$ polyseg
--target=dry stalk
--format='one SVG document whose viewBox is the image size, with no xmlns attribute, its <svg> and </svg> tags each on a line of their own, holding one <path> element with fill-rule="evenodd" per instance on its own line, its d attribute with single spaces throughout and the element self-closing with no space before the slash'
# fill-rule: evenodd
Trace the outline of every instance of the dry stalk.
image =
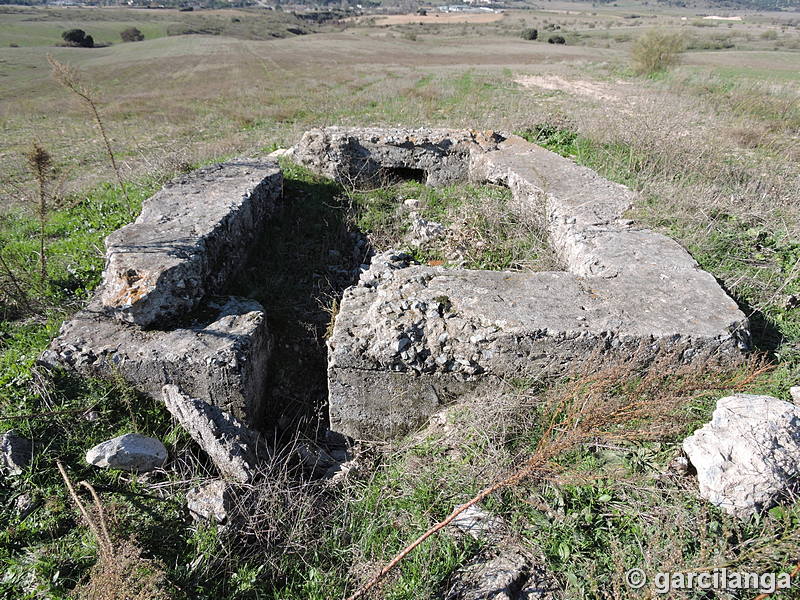
<svg viewBox="0 0 800 600">
<path fill-rule="evenodd" d="M 499 490 L 514 486 L 536 474 L 546 480 L 559 469 L 551 461 L 568 451 L 598 439 L 618 439 L 622 440 L 651 439 L 655 433 L 662 435 L 674 426 L 673 411 L 686 401 L 685 392 L 701 389 L 709 390 L 714 388 L 743 390 L 758 376 L 770 370 L 773 366 L 753 363 L 747 374 L 742 377 L 727 380 L 715 387 L 698 383 L 682 383 L 680 389 L 668 397 L 660 395 L 628 403 L 626 397 L 617 397 L 611 391 L 630 372 L 623 367 L 614 367 L 579 379 L 560 392 L 549 404 L 546 413 L 550 415 L 549 421 L 533 453 L 523 466 L 498 482 L 487 487 L 454 510 L 448 517 L 434 525 L 402 550 L 376 575 L 346 599 L 357 600 L 371 590 L 390 572 L 422 543 L 445 527 L 467 509 Z M 640 396 L 654 388 L 659 369 L 653 369 L 637 384 L 636 395 Z M 641 424 L 630 427 L 630 423 L 648 423 L 646 427 Z"/>
<path fill-rule="evenodd" d="M 60 461 L 55 461 L 71 497 L 86 521 L 90 529 L 95 536 L 99 547 L 101 560 L 109 559 L 114 556 L 114 549 L 106 526 L 104 512 L 98 496 L 95 490 L 88 482 L 83 481 L 79 483 L 87 488 L 92 495 L 98 510 L 100 526 L 97 522 L 88 512 L 85 506 L 78 496 L 63 466 Z"/>
<path fill-rule="evenodd" d="M 100 115 L 95 101 L 89 89 L 82 81 L 78 72 L 69 65 L 58 61 L 49 54 L 47 58 L 52 68 L 51 74 L 57 82 L 80 98 L 88 107 L 100 132 L 106 152 L 119 185 L 125 199 L 130 218 L 134 218 L 134 214 L 131 201 L 108 137 L 104 123 Z"/>
<path fill-rule="evenodd" d="M 45 246 L 46 234 L 45 229 L 47 221 L 48 209 L 48 204 L 47 183 L 50 170 L 52 166 L 52 160 L 50 154 L 41 146 L 36 142 L 34 142 L 32 148 L 26 155 L 29 166 L 36 179 L 38 188 L 37 191 L 37 213 L 40 228 L 39 232 L 40 250 L 40 280 L 42 285 L 46 284 L 47 276 L 47 261 L 45 251 Z"/>
</svg>

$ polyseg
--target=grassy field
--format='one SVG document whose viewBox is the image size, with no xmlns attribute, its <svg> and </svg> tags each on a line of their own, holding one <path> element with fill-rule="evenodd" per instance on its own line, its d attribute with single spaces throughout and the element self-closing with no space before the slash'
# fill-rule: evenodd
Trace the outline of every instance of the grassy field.
<svg viewBox="0 0 800 600">
<path fill-rule="evenodd" d="M 664 473 L 683 436 L 708 418 L 717 398 L 732 390 L 787 395 L 788 386 L 800 384 L 800 78 L 800 20 L 792 13 L 742 13 L 742 23 L 708 22 L 689 8 L 658 10 L 634 2 L 605 7 L 553 2 L 544 10 L 513 10 L 491 23 L 332 23 L 312 26 L 296 16 L 270 12 L 0 8 L 0 195 L 0 427 L 41 441 L 32 467 L 0 484 L 0 598 L 122 597 L 108 591 L 115 587 L 137 598 L 336 598 L 354 590 L 413 538 L 479 490 L 541 451 L 551 458 L 542 476 L 490 497 L 485 507 L 508 520 L 518 542 L 543 555 L 571 598 L 639 598 L 621 582 L 626 569 L 639 566 L 650 572 L 724 565 L 763 570 L 791 570 L 799 549 L 800 505 L 788 504 L 748 522 L 734 520 L 699 499 L 690 479 Z M 64 319 L 84 302 L 101 277 L 103 237 L 129 220 L 143 199 L 174 174 L 234 155 L 260 155 L 292 144 L 311 126 L 332 125 L 437 125 L 516 132 L 640 192 L 631 217 L 678 240 L 718 279 L 751 319 L 756 346 L 753 362 L 732 373 L 660 372 L 646 378 L 620 367 L 549 386 L 518 380 L 479 403 L 457 406 L 423 432 L 383 448 L 364 447 L 354 476 L 331 487 L 284 458 L 300 438 L 316 438 L 324 424 L 326 331 L 347 278 L 333 278 L 330 249 L 350 257 L 355 233 L 377 248 L 403 244 L 408 225 L 400 199 L 419 198 L 424 216 L 444 222 L 463 234 L 457 262 L 446 245 L 413 249 L 419 258 L 483 268 L 543 269 L 553 266 L 546 245 L 504 210 L 508 192 L 492 187 L 455 186 L 433 191 L 408 181 L 378 190 L 347 190 L 284 162 L 290 202 L 259 249 L 287 269 L 244 268 L 235 290 L 263 302 L 282 348 L 271 382 L 285 405 L 263 425 L 280 439 L 280 457 L 250 494 L 262 503 L 246 520 L 243 538 L 222 527 L 193 523 L 184 509 L 185 491 L 211 477 L 213 469 L 159 403 L 139 396 L 119 381 L 88 381 L 42 372 L 34 362 Z M 397 599 L 435 598 L 480 545 L 446 530 L 421 547 L 373 596 Z M 89 445 L 131 429 L 162 438 L 175 459 L 155 477 L 134 477 L 87 467 L 81 457 Z M 548 439 L 543 423 L 560 422 L 565 430 L 584 420 L 586 408 L 630 403 L 645 398 L 650 408 L 642 421 L 619 424 L 618 438 Z M 74 481 L 86 479 L 100 492 L 120 561 L 96 561 L 101 549 L 76 510 L 54 464 L 60 459 Z M 629 55 L 635 39 L 655 27 L 681 35 L 687 49 L 673 69 L 650 76 L 634 76 Z M 78 69 L 97 106 L 132 200 L 124 201 L 88 106 L 52 79 L 48 56 Z M 43 229 L 35 213 L 37 186 L 26 157 L 34 142 L 50 153 L 54 168 L 46 183 L 52 195 Z M 61 31 L 78 26 L 110 46 L 91 49 L 58 47 Z M 119 31 L 133 25 L 146 34 L 143 42 L 119 43 Z M 38 249 L 43 230 L 49 270 L 42 279 Z M 537 41 L 522 40 L 521 30 L 535 27 Z M 547 43 L 552 34 L 565 36 L 565 45 Z M 170 35 L 188 27 L 205 34 Z M 310 35 L 286 33 L 298 26 Z"/>
</svg>

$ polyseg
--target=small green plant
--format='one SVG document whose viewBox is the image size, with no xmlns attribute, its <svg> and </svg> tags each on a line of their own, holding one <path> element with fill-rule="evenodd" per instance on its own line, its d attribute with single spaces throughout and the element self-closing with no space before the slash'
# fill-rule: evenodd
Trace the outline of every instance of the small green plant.
<svg viewBox="0 0 800 600">
<path fill-rule="evenodd" d="M 684 42 L 680 35 L 656 30 L 652 30 L 639 38 L 634 43 L 631 50 L 632 67 L 635 73 L 648 76 L 665 71 L 676 63 L 679 55 L 684 49 Z"/>
<path fill-rule="evenodd" d="M 522 31 L 521 35 L 522 39 L 530 41 L 536 40 L 538 37 L 538 30 L 534 28 L 527 28 Z"/>
<path fill-rule="evenodd" d="M 120 36 L 123 42 L 133 42 L 140 41 L 144 40 L 144 35 L 138 28 L 134 27 L 130 27 L 120 32 Z"/>
<path fill-rule="evenodd" d="M 555 36 L 550 36 L 548 39 L 548 43 L 553 44 L 566 44 L 566 40 L 563 36 L 557 35 L 553 35 Z"/>
</svg>

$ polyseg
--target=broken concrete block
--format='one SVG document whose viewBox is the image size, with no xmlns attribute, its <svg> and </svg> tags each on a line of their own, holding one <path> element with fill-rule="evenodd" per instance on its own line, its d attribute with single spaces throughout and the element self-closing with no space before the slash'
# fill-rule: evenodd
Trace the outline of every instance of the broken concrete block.
<svg viewBox="0 0 800 600">
<path fill-rule="evenodd" d="M 250 482 L 257 471 L 259 459 L 266 458 L 266 450 L 259 446 L 259 434 L 249 428 L 240 420 L 218 408 L 200 399 L 187 396 L 176 385 L 165 385 L 163 389 L 163 399 L 167 408 L 200 447 L 210 458 L 223 477 L 242 483 Z"/>
<path fill-rule="evenodd" d="M 15 434 L 13 430 L 0 435 L 0 470 L 4 470 L 12 475 L 20 475 L 23 471 L 29 465 L 32 458 L 33 448 L 31 441 Z"/>
<path fill-rule="evenodd" d="M 138 473 L 148 472 L 156 469 L 163 465 L 167 459 L 168 453 L 162 442 L 157 439 L 139 434 L 129 433 L 98 444 L 87 452 L 85 458 L 86 462 L 95 466 L 123 470 Z"/>
<path fill-rule="evenodd" d="M 487 541 L 494 544 L 499 544 L 509 533 L 508 527 L 504 520 L 487 512 L 478 505 L 472 505 L 455 517 L 450 524 L 462 532 L 478 540 Z"/>
<path fill-rule="evenodd" d="M 477 600 L 489 599 L 499 600 L 544 599 L 551 600 L 556 599 L 557 583 L 555 577 L 546 567 L 543 556 L 537 557 L 514 542 L 509 527 L 503 519 L 489 513 L 477 504 L 468 507 L 451 521 L 450 525 L 478 540 L 489 543 L 497 549 L 480 552 L 454 574 L 452 582 L 445 596 L 446 600 Z"/>
<path fill-rule="evenodd" d="M 142 391 L 160 399 L 164 384 L 176 384 L 188 394 L 205 398 L 211 403 L 249 423 L 255 422 L 261 415 L 268 360 L 272 346 L 262 307 L 255 301 L 231 297 L 222 304 L 208 304 L 210 318 L 198 324 L 169 331 L 147 330 L 108 317 L 96 300 L 62 327 L 59 335 L 41 357 L 41 362 L 48 366 L 72 368 L 84 375 L 103 377 L 121 376 Z"/>
<path fill-rule="evenodd" d="M 439 130 L 357 129 L 332 128 L 309 132 L 298 147 L 308 166 L 341 181 L 358 171 L 376 176 L 384 166 L 422 170 L 429 185 L 464 179 L 506 185 L 513 191 L 512 209 L 541 227 L 564 266 L 564 272 L 510 273 L 410 266 L 395 253 L 378 256 L 356 287 L 346 290 L 329 344 L 329 404 L 332 430 L 354 437 L 386 439 L 414 429 L 454 397 L 516 377 L 558 377 L 583 367 L 588 359 L 601 363 L 636 361 L 644 366 L 663 355 L 674 356 L 677 362 L 708 361 L 722 363 L 739 361 L 750 344 L 748 321 L 736 304 L 678 243 L 662 235 L 639 227 L 623 217 L 635 198 L 630 190 L 566 159 L 515 136 Z"/>
<path fill-rule="evenodd" d="M 507 549 L 490 558 L 479 555 L 474 558 L 463 568 L 458 571 L 454 577 L 454 581 L 445 595 L 445 600 L 517 600 L 527 578 L 528 562 L 524 555 L 514 550 Z"/>
<path fill-rule="evenodd" d="M 772 397 L 746 394 L 737 394 L 719 399 L 711 421 L 683 441 L 683 448 L 697 473 L 701 496 L 730 514 L 745 518 L 773 506 L 780 496 L 793 489 L 800 475 L 800 407 Z"/>
<path fill-rule="evenodd" d="M 162 327 L 197 308 L 203 296 L 217 292 L 248 252 L 250 244 L 261 231 L 265 220 L 274 209 L 282 193 L 282 175 L 275 162 L 252 159 L 238 159 L 198 170 L 174 180 L 145 202 L 141 213 L 135 222 L 112 233 L 106 240 L 106 263 L 100 295 L 101 305 L 120 319 L 144 327 Z"/>
<path fill-rule="evenodd" d="M 645 296 L 647 282 L 599 279 L 590 282 L 564 272 L 534 273 L 466 270 L 419 266 L 388 268 L 385 256 L 400 256 L 396 253 L 375 256 L 376 267 L 362 274 L 360 284 L 345 291 L 329 345 L 329 409 L 332 429 L 357 439 L 388 439 L 421 425 L 451 399 L 466 393 L 497 388 L 503 381 L 519 377 L 557 377 L 580 369 L 589 357 L 599 362 L 638 361 L 645 365 L 664 352 L 673 352 L 687 361 L 738 356 L 740 350 L 736 330 L 747 323 L 731 301 L 714 308 L 702 297 L 703 290 L 682 289 L 666 280 L 657 295 Z M 671 297 L 676 304 L 661 304 L 658 297 Z M 708 311 L 701 316 L 695 306 Z"/>
</svg>

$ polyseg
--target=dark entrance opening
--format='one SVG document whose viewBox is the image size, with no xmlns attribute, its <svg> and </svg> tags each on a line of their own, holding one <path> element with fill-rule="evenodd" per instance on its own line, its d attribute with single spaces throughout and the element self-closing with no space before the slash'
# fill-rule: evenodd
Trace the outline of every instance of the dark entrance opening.
<svg viewBox="0 0 800 600">
<path fill-rule="evenodd" d="M 413 181 L 424 184 L 427 180 L 427 172 L 423 169 L 404 167 L 382 167 L 379 174 L 380 180 L 388 184 L 392 184 L 401 181 Z"/>
</svg>

